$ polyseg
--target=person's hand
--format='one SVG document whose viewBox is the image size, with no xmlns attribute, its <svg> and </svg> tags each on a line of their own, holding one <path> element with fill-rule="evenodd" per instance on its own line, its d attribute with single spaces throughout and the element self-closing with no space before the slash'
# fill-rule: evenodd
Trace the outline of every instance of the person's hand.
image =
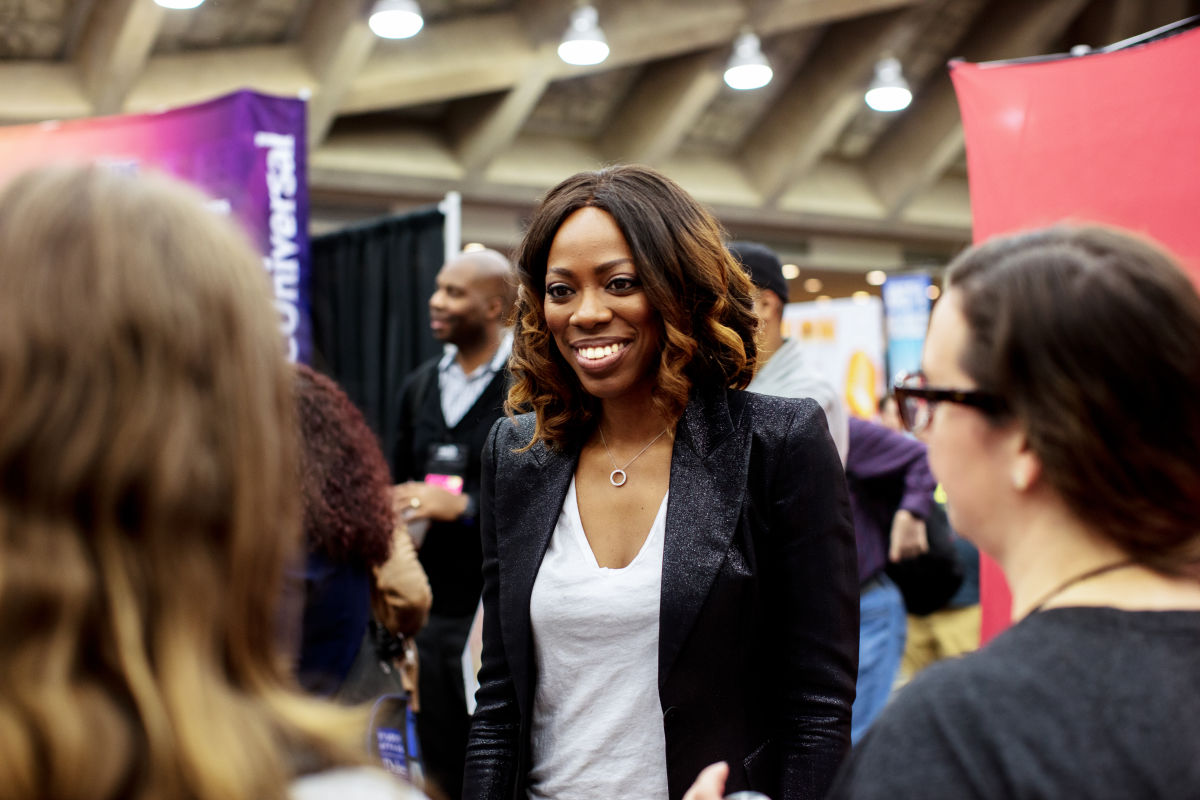
<svg viewBox="0 0 1200 800">
<path fill-rule="evenodd" d="M 901 509 L 894 515 L 890 536 L 889 560 L 894 562 L 918 556 L 929 550 L 925 521 L 906 510 Z"/>
<path fill-rule="evenodd" d="M 392 500 L 394 512 L 399 515 L 407 522 L 423 519 L 443 521 L 453 521 L 462 515 L 467 507 L 467 496 L 463 494 L 456 494 L 436 485 L 410 481 L 393 487 Z"/>
<path fill-rule="evenodd" d="M 701 771 L 696 780 L 684 795 L 683 800 L 722 800 L 726 781 L 729 773 L 729 767 L 727 763 L 722 761 L 710 765 Z"/>
</svg>

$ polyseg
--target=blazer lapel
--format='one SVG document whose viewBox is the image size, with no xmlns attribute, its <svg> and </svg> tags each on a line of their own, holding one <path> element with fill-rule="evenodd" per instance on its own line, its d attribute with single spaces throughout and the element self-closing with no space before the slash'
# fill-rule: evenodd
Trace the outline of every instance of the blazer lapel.
<svg viewBox="0 0 1200 800">
<path fill-rule="evenodd" d="M 726 391 L 692 399 L 685 411 L 673 451 L 665 533 L 660 612 L 659 685 L 661 691 L 722 564 L 738 522 L 745 491 L 749 449 L 744 436 L 734 426 Z"/>
<path fill-rule="evenodd" d="M 529 603 L 533 584 L 559 515 L 578 457 L 576 452 L 552 451 L 539 442 L 526 456 L 505 452 L 501 461 L 506 466 L 498 471 L 497 497 L 514 498 L 497 516 L 497 548 L 501 570 L 499 592 L 503 642 L 523 714 L 530 713 L 532 684 L 531 645 Z"/>
</svg>

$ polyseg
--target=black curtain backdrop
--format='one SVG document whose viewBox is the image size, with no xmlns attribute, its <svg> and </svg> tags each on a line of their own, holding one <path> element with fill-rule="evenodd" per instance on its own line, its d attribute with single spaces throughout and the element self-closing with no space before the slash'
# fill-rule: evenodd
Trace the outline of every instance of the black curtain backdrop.
<svg viewBox="0 0 1200 800">
<path fill-rule="evenodd" d="M 441 352 L 441 346 L 430 333 L 428 305 L 444 255 L 443 214 L 434 207 L 372 222 L 314 238 L 311 244 L 311 296 L 314 351 L 313 366 L 335 379 L 363 413 L 378 436 L 390 466 L 392 444 L 397 426 L 397 394 L 404 377 L 419 364 Z"/>
</svg>

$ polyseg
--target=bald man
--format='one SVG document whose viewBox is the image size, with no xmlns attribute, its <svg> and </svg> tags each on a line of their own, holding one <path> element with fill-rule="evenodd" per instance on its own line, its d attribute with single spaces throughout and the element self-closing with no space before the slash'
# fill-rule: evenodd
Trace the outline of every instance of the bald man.
<svg viewBox="0 0 1200 800">
<path fill-rule="evenodd" d="M 429 621 L 416 638 L 420 661 L 418 730 L 426 774 L 448 798 L 459 798 L 469 724 L 463 680 L 462 654 L 482 587 L 478 502 L 482 448 L 490 428 L 501 415 L 507 387 L 506 366 L 513 340 L 504 325 L 516 295 L 511 266 L 503 255 L 490 249 L 461 253 L 441 267 L 429 306 L 433 336 L 444 343 L 444 354 L 418 367 L 402 384 L 397 439 L 393 451 L 398 479 L 404 481 L 394 489 L 394 499 L 418 541 L 420 559 L 434 595 Z"/>
</svg>

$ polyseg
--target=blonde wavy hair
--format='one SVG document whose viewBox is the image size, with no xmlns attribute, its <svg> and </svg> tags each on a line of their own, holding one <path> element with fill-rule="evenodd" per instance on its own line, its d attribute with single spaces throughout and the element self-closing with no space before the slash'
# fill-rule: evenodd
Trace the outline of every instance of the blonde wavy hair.
<svg viewBox="0 0 1200 800">
<path fill-rule="evenodd" d="M 510 365 L 513 378 L 505 409 L 510 414 L 532 410 L 536 415 L 535 432 L 529 446 L 541 440 L 559 449 L 587 434 L 593 426 L 600 406 L 584 389 L 556 347 L 546 323 L 544 304 L 548 253 L 559 228 L 570 215 L 584 206 L 598 208 L 613 216 L 629 247 L 648 299 L 659 315 L 663 342 L 653 396 L 657 408 L 670 420 L 678 419 L 694 391 L 746 387 L 752 378 L 757 364 L 756 333 L 758 322 L 753 310 L 753 284 L 726 248 L 720 223 L 675 182 L 649 167 L 626 165 L 575 174 L 550 190 L 535 212 L 517 254 L 518 297 L 517 328 Z"/>
<path fill-rule="evenodd" d="M 58 167 L 23 174 L 0 194 L 0 633 L 0 798 L 283 798 L 299 767 L 353 762 L 362 718 L 301 697 L 293 688 L 279 642 L 284 564 L 301 542 L 291 381 L 261 262 L 235 228 L 204 207 L 201 195 L 164 177 L 122 175 L 98 167 Z"/>
</svg>

